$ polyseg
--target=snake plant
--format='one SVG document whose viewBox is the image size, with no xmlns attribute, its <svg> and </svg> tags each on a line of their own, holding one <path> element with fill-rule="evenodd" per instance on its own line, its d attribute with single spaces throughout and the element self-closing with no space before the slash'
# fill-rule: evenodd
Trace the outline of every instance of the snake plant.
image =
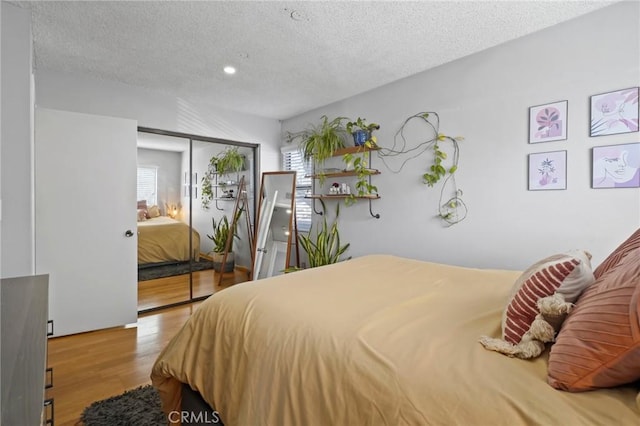
<svg viewBox="0 0 640 426">
<path fill-rule="evenodd" d="M 350 243 L 341 246 L 339 231 L 337 225 L 337 221 L 339 214 L 339 204 L 336 204 L 336 214 L 333 222 L 329 224 L 325 213 L 319 229 L 315 231 L 315 235 L 312 235 L 312 230 L 311 228 L 308 235 L 300 234 L 299 239 L 300 244 L 307 254 L 310 268 L 336 263 L 340 260 L 340 256 L 349 248 Z M 325 208 L 324 202 L 322 203 L 323 211 Z"/>
<path fill-rule="evenodd" d="M 207 234 L 207 237 L 213 242 L 214 246 L 213 250 L 210 252 L 217 253 L 224 253 L 229 235 L 233 228 L 234 238 L 241 239 L 237 233 L 237 224 L 240 217 L 243 212 L 243 209 L 238 209 L 232 225 L 225 214 L 216 224 L 215 218 L 212 218 L 213 231 L 212 235 Z M 233 237 L 229 244 L 229 252 L 233 252 Z"/>
</svg>

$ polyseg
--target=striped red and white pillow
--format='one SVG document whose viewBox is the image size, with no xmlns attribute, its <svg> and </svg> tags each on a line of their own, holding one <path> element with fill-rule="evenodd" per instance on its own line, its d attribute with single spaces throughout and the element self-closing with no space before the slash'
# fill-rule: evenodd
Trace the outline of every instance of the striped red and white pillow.
<svg viewBox="0 0 640 426">
<path fill-rule="evenodd" d="M 590 254 L 582 250 L 576 250 L 563 254 L 559 254 L 548 257 L 534 264 L 523 273 L 514 284 L 509 302 L 503 314 L 502 331 L 503 339 L 513 344 L 518 344 L 531 325 L 539 311 L 537 304 L 539 299 L 558 293 L 563 295 L 566 302 L 572 303 L 576 301 L 581 292 L 595 281 L 590 263 Z"/>
</svg>

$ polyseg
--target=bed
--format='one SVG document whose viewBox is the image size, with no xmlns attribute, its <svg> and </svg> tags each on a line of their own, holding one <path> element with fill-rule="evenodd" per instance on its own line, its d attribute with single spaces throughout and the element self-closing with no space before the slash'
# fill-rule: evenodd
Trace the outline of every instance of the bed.
<svg viewBox="0 0 640 426">
<path fill-rule="evenodd" d="M 160 263 L 189 261 L 192 257 L 195 261 L 199 260 L 200 245 L 200 236 L 198 232 L 190 229 L 189 225 L 185 223 L 166 216 L 158 216 L 138 222 L 138 265 Z M 190 232 L 192 237 L 192 245 L 190 245 Z M 189 249 L 193 246 L 193 250 Z"/>
<path fill-rule="evenodd" d="M 472 269 L 384 255 L 369 255 L 332 265 L 236 285 L 207 298 L 160 354 L 151 372 L 152 383 L 159 391 L 166 414 L 181 408 L 183 384 L 200 395 L 219 415 L 225 425 L 471 425 L 640 424 L 640 412 L 636 400 L 638 388 L 630 385 L 578 393 L 558 391 L 547 384 L 548 350 L 534 360 L 511 358 L 484 349 L 477 341 L 480 335 L 499 336 L 502 313 L 512 285 L 520 271 Z"/>
</svg>

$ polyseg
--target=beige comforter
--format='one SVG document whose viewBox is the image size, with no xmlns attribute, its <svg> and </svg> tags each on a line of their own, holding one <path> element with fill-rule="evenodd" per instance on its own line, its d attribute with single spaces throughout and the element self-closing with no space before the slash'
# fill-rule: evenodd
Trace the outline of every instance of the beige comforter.
<svg viewBox="0 0 640 426">
<path fill-rule="evenodd" d="M 155 386 L 159 389 L 165 410 L 180 409 L 180 381 L 191 385 L 218 411 L 225 425 L 511 425 L 640 425 L 640 413 L 635 401 L 637 389 L 619 388 L 574 394 L 555 390 L 546 383 L 546 355 L 530 362 L 484 350 L 477 340 L 483 333 L 499 337 L 501 313 L 511 286 L 519 272 L 469 269 L 375 254 L 328 266 L 237 285 L 207 299 L 159 356 L 150 375 Z"/>
<path fill-rule="evenodd" d="M 165 216 L 158 216 L 138 223 L 138 264 L 156 263 L 172 261 L 188 261 L 190 258 L 190 243 L 189 238 L 190 228 L 188 224 Z M 196 231 L 191 229 L 192 239 L 192 256 L 195 260 L 199 260 L 200 244 L 200 234 Z"/>
</svg>

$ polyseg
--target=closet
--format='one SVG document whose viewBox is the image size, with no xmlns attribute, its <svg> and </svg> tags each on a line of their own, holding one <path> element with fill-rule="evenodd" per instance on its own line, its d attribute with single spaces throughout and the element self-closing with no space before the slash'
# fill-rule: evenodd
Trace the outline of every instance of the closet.
<svg viewBox="0 0 640 426">
<path fill-rule="evenodd" d="M 159 220 L 163 222 L 172 219 L 184 225 L 179 243 L 176 236 L 163 244 L 189 244 L 188 258 L 176 258 L 167 247 L 160 247 L 157 251 L 170 253 L 166 259 L 158 258 L 149 263 L 138 263 L 138 312 L 144 312 L 208 297 L 218 289 L 249 279 L 252 263 L 250 242 L 247 236 L 253 225 L 239 220 L 233 246 L 235 265 L 228 271 L 214 271 L 213 254 L 215 246 L 215 226 L 225 219 L 231 223 L 234 208 L 238 195 L 238 183 L 243 176 L 247 193 L 249 217 L 254 217 L 257 145 L 217 139 L 147 128 L 138 128 L 138 170 L 155 169 L 156 184 L 153 190 L 144 193 L 145 186 L 138 182 L 138 203 L 145 201 L 158 207 L 157 218 L 148 218 L 138 223 L 138 260 L 145 260 L 141 253 L 147 243 L 146 233 L 151 222 Z M 212 163 L 231 148 L 245 158 L 243 170 L 226 174 L 218 173 Z"/>
<path fill-rule="evenodd" d="M 141 307 L 138 303 L 138 241 L 137 200 L 138 138 L 142 134 L 164 137 L 165 149 L 173 154 L 170 182 L 163 183 L 163 171 L 154 176 L 165 192 L 156 191 L 154 203 L 161 215 L 168 218 L 173 215 L 188 226 L 190 231 L 199 233 L 199 245 L 193 238 L 185 248 L 196 256 L 210 252 L 212 245 L 206 234 L 211 234 L 211 220 L 230 213 L 234 203 L 227 203 L 230 209 L 220 206 L 222 210 L 203 209 L 201 205 L 201 177 L 207 170 L 210 157 L 230 146 L 238 147 L 247 157 L 246 178 L 251 201 L 255 202 L 254 192 L 257 171 L 258 145 L 139 127 L 135 120 L 40 108 L 35 110 L 34 168 L 35 172 L 35 274 L 49 274 L 49 315 L 56 325 L 53 337 L 136 323 L 138 312 L 183 303 L 207 297 L 214 291 L 212 272 L 193 271 L 193 262 L 188 262 L 185 283 L 178 295 L 163 297 L 161 288 L 153 288 L 158 302 Z M 237 265 L 251 267 L 251 251 L 240 243 Z M 147 165 L 165 168 L 158 158 L 147 157 Z"/>
</svg>

